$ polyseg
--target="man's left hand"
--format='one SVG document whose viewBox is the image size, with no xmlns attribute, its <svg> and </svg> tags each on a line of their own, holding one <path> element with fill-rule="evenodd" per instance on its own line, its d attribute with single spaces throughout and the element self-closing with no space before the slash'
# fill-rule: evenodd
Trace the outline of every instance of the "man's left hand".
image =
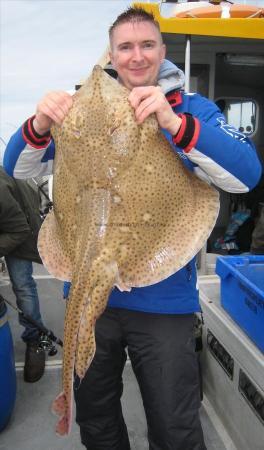
<svg viewBox="0 0 264 450">
<path fill-rule="evenodd" d="M 138 124 L 142 124 L 144 121 L 150 114 L 155 113 L 158 122 L 160 127 L 165 129 L 172 135 L 176 135 L 180 127 L 182 119 L 176 115 L 173 111 L 164 94 L 159 86 L 146 86 L 144 87 L 137 87 L 133 88 L 128 98 L 131 105 L 135 110 L 135 114 L 136 120 Z"/>
</svg>

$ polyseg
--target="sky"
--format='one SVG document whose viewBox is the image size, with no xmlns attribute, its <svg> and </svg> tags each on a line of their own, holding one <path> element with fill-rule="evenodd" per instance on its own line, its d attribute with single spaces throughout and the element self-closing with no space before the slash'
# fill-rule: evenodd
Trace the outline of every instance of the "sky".
<svg viewBox="0 0 264 450">
<path fill-rule="evenodd" d="M 7 142 L 16 129 L 30 116 L 34 114 L 37 103 L 47 92 L 54 90 L 69 90 L 88 76 L 92 68 L 106 48 L 108 40 L 108 29 L 119 13 L 126 9 L 130 4 L 130 0 L 0 0 L 0 25 L 1 29 L 0 60 L 0 92 L 1 96 L 0 137 L 0 163 L 5 146 L 3 142 Z"/>
</svg>

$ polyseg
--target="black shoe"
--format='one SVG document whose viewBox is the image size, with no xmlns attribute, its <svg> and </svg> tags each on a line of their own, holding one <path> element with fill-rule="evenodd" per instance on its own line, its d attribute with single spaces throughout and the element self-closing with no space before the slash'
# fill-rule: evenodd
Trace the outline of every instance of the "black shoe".
<svg viewBox="0 0 264 450">
<path fill-rule="evenodd" d="M 37 381 L 43 376 L 45 368 L 45 351 L 39 347 L 39 341 L 34 341 L 29 343 L 28 341 L 25 355 L 24 376 L 24 381 L 32 383 Z"/>
</svg>

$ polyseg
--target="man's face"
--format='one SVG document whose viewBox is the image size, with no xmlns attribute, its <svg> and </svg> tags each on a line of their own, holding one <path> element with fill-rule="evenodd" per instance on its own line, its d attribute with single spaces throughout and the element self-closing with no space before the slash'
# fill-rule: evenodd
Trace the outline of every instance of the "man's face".
<svg viewBox="0 0 264 450">
<path fill-rule="evenodd" d="M 110 42 L 111 46 L 110 56 L 111 62 L 118 74 L 120 82 L 130 90 L 138 86 L 145 86 L 156 85 L 160 65 L 165 56 L 165 47 L 162 43 L 160 34 L 156 27 L 150 22 L 145 21 L 143 22 L 125 23 L 117 26 L 113 31 L 112 37 Z"/>
</svg>

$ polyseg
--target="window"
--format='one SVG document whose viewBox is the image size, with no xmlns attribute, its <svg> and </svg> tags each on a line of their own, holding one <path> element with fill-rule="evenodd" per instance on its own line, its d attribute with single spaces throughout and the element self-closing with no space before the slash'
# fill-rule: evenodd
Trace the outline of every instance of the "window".
<svg viewBox="0 0 264 450">
<path fill-rule="evenodd" d="M 246 135 L 251 136 L 255 132 L 256 128 L 256 104 L 253 100 L 249 99 L 231 98 L 219 98 L 216 103 L 224 114 L 226 118 L 228 123 Z"/>
</svg>

